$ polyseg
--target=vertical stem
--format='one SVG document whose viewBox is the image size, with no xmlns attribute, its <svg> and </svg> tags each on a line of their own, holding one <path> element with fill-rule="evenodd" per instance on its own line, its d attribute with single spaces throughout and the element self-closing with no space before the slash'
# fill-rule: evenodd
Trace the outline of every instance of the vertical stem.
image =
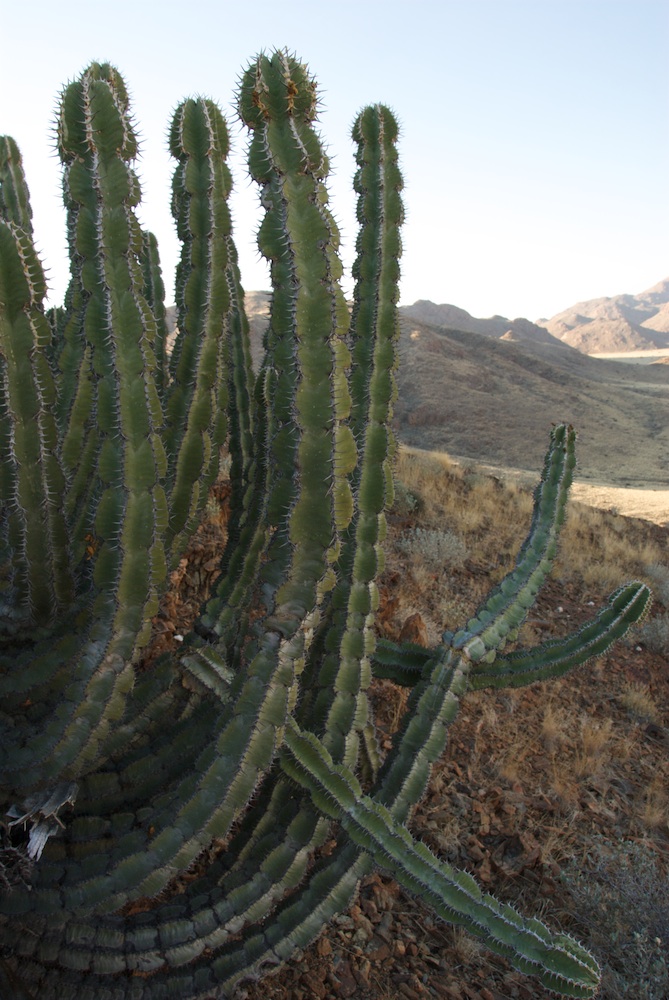
<svg viewBox="0 0 669 1000">
<path fill-rule="evenodd" d="M 158 433 L 163 419 L 154 380 L 155 321 L 142 294 L 143 280 L 141 271 L 142 235 L 134 210 L 139 198 L 138 179 L 128 164 L 135 158 L 137 145 L 129 117 L 127 93 L 119 75 L 111 66 L 94 64 L 63 93 L 59 123 L 59 150 L 66 169 L 64 182 L 70 207 L 70 235 L 76 254 L 82 293 L 76 345 L 72 342 L 71 372 L 74 376 L 74 393 L 63 442 L 63 456 L 72 480 L 66 503 L 74 522 L 75 555 L 84 558 L 87 543 L 95 549 L 93 577 L 97 592 L 96 613 L 111 625 L 113 637 L 110 648 L 126 659 L 147 639 L 151 616 L 157 609 L 157 587 L 165 575 L 165 563 L 160 533 L 166 518 L 165 499 L 159 480 L 164 468 L 164 453 Z"/>
<path fill-rule="evenodd" d="M 46 290 L 44 274 L 29 232 L 0 220 L 0 392 L 3 414 L 0 458 L 2 502 L 7 505 L 9 540 L 13 547 L 14 591 L 13 600 L 32 623 L 42 625 L 52 624 L 59 611 L 73 600 L 73 592 L 68 534 L 61 504 L 64 480 L 57 453 L 57 437 L 54 410 L 56 388 L 46 354 L 52 333 L 43 311 L 42 300 Z"/>
<path fill-rule="evenodd" d="M 178 162 L 173 181 L 173 212 L 183 247 L 177 278 L 177 314 L 178 334 L 170 360 L 171 381 L 166 391 L 166 418 L 165 439 L 168 462 L 168 500 L 170 519 L 166 542 L 174 566 L 199 520 L 218 469 L 219 451 L 227 433 L 228 375 L 222 368 L 227 352 L 221 348 L 230 301 L 227 276 L 231 244 L 231 224 L 227 201 L 232 182 L 225 160 L 228 150 L 227 128 L 220 112 L 213 102 L 200 98 L 186 101 L 175 111 L 170 132 L 170 150 Z"/>
</svg>

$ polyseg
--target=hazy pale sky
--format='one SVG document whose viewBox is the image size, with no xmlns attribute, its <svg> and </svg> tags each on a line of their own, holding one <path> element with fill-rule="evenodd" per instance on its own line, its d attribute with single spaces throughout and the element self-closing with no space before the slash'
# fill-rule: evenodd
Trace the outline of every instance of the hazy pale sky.
<svg viewBox="0 0 669 1000">
<path fill-rule="evenodd" d="M 233 116 L 237 77 L 258 51 L 286 46 L 307 62 L 320 83 L 323 105 L 320 126 L 332 158 L 331 204 L 344 234 L 344 264 L 350 268 L 355 242 L 355 199 L 350 186 L 354 168 L 350 126 L 361 106 L 380 101 L 392 107 L 402 124 L 401 162 L 406 184 L 402 303 L 424 298 L 455 304 L 477 316 L 548 317 L 582 299 L 643 290 L 669 275 L 669 2 L 662 0 L 338 0 L 330 4 L 292 0 L 290 4 L 201 0 L 182 2 L 35 0 L 29 4 L 5 3 L 2 18 L 3 53 L 0 62 L 0 133 L 11 134 L 20 145 L 32 198 L 37 241 L 49 269 L 53 301 L 61 301 L 68 278 L 58 159 L 54 153 L 53 124 L 57 93 L 92 60 L 113 62 L 128 84 L 141 137 L 142 223 L 158 235 L 169 302 L 178 248 L 169 208 L 171 167 L 165 137 L 170 115 L 182 98 L 201 93 L 218 101 L 231 124 L 235 186 L 231 205 L 245 288 L 268 288 L 267 270 L 256 249 L 257 193 L 244 172 L 246 137 Z"/>
</svg>

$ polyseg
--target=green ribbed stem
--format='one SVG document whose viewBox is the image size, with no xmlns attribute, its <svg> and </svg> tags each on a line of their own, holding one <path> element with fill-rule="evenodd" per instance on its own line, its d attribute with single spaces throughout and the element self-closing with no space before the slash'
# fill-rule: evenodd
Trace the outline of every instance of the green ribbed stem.
<svg viewBox="0 0 669 1000">
<path fill-rule="evenodd" d="M 642 583 L 631 583 L 614 592 L 609 599 L 609 604 L 599 615 L 580 630 L 565 639 L 551 640 L 530 650 L 521 649 L 496 659 L 490 664 L 483 662 L 476 664 L 471 674 L 471 685 L 474 690 L 490 687 L 515 687 L 562 676 L 570 670 L 594 657 L 602 655 L 613 643 L 624 636 L 631 626 L 641 621 L 648 612 L 653 597 L 648 586 Z"/>
<path fill-rule="evenodd" d="M 413 840 L 408 831 L 394 819 L 391 812 L 363 794 L 354 774 L 342 765 L 335 765 L 324 747 L 312 734 L 302 732 L 293 721 L 286 729 L 286 745 L 291 757 L 283 757 L 282 766 L 298 783 L 308 789 L 318 809 L 340 822 L 351 840 L 368 853 L 378 865 L 387 870 L 406 888 L 424 899 L 445 919 L 463 926 L 471 933 L 482 939 L 489 949 L 507 958 L 523 971 L 535 975 L 546 987 L 577 997 L 594 997 L 599 985 L 599 967 L 587 951 L 566 935 L 555 936 L 537 920 L 526 920 L 512 908 L 483 893 L 472 877 L 435 858 L 424 845 Z"/>
<path fill-rule="evenodd" d="M 144 281 L 143 293 L 155 320 L 155 337 L 153 348 L 156 361 L 155 382 L 160 399 L 163 405 L 167 388 L 168 373 L 167 368 L 167 343 L 168 335 L 165 302 L 165 291 L 160 262 L 159 250 L 156 238 L 152 232 L 142 232 L 142 251 L 140 259 Z"/>
<path fill-rule="evenodd" d="M 9 136 L 0 136 L 0 219 L 13 224 L 24 231 L 27 235 L 32 235 L 32 213 L 28 189 L 23 168 L 22 158 L 16 142 Z"/>
<path fill-rule="evenodd" d="M 71 572 L 68 532 L 61 505 L 65 483 L 57 453 L 57 433 L 52 411 L 56 389 L 46 354 L 52 333 L 41 307 L 46 290 L 44 274 L 29 232 L 0 219 L 0 299 L 5 304 L 0 316 L 0 360 L 3 427 L 0 437 L 0 462 L 3 505 L 7 504 L 9 541 L 14 551 L 12 563 L 12 603 L 27 624 L 42 626 L 52 624 L 58 613 L 73 600 L 74 590 Z"/>
<path fill-rule="evenodd" d="M 257 406 L 253 390 L 254 384 L 249 334 L 249 326 L 244 307 L 244 297 L 235 248 L 232 246 L 227 272 L 230 302 L 227 320 L 229 352 L 229 396 L 230 400 L 229 439 L 231 499 L 230 510 L 227 526 L 228 538 L 221 568 L 224 574 L 231 558 L 240 547 L 240 534 L 244 525 L 252 517 L 251 504 L 258 501 L 257 484 L 260 478 L 254 436 L 258 421 Z"/>
<path fill-rule="evenodd" d="M 127 92 L 117 72 L 110 67 L 94 65 L 63 93 L 59 123 L 59 150 L 65 166 L 68 195 L 77 210 L 73 236 L 80 262 L 85 306 L 82 325 L 84 365 L 78 369 L 79 385 L 62 447 L 65 464 L 73 479 L 65 508 L 74 518 L 75 559 L 84 557 L 87 535 L 95 539 L 93 579 L 97 592 L 93 615 L 109 622 L 112 632 L 106 654 L 127 659 L 149 638 L 147 625 L 157 608 L 157 588 L 165 576 L 164 548 L 159 536 L 167 515 L 164 493 L 158 481 L 164 470 L 164 452 L 158 434 L 163 419 L 153 378 L 155 323 L 142 293 L 143 283 L 139 260 L 142 253 L 142 235 L 134 211 L 139 195 L 134 171 L 128 166 L 136 154 L 136 141 L 128 113 Z"/>
<path fill-rule="evenodd" d="M 246 620 L 260 561 L 269 537 L 265 514 L 269 486 L 266 454 L 272 423 L 265 412 L 262 392 L 263 376 L 254 381 L 251 359 L 248 322 L 244 308 L 244 294 L 241 284 L 235 249 L 232 245 L 227 274 L 230 297 L 227 327 L 229 386 L 229 425 L 230 483 L 232 491 L 227 527 L 227 541 L 221 560 L 221 578 L 196 627 L 202 635 L 218 636 L 221 647 L 226 650 L 230 666 L 238 662 L 236 649 L 240 636 L 244 635 Z"/>
<path fill-rule="evenodd" d="M 324 182 L 329 166 L 312 125 L 316 108 L 315 86 L 305 66 L 283 52 L 276 52 L 270 57 L 261 56 L 242 78 L 239 99 L 239 113 L 252 133 L 249 160 L 250 172 L 262 189 L 262 200 L 268 211 L 259 229 L 258 246 L 271 265 L 273 293 L 265 368 L 275 377 L 268 377 L 266 406 L 271 412 L 273 425 L 266 459 L 272 479 L 266 508 L 269 525 L 277 525 L 261 574 L 267 608 L 273 620 L 281 621 L 287 614 L 290 629 L 316 606 L 318 596 L 332 586 L 330 564 L 334 553 L 332 490 L 339 491 L 342 478 L 332 467 L 332 443 L 339 434 L 340 421 L 347 415 L 348 403 L 334 397 L 333 387 L 349 358 L 342 341 L 343 297 L 338 285 L 342 267 L 337 257 L 338 235 L 329 212 Z M 276 610 L 269 602 L 275 593 Z"/>
<path fill-rule="evenodd" d="M 170 132 L 170 150 L 179 163 L 173 179 L 173 212 L 183 249 L 177 275 L 177 317 L 178 333 L 169 362 L 171 380 L 165 391 L 166 428 L 164 438 L 168 457 L 167 492 L 170 517 L 166 538 L 170 565 L 175 566 L 199 520 L 218 471 L 219 451 L 227 432 L 227 372 L 221 370 L 222 352 L 221 345 L 230 301 L 227 274 L 230 258 L 231 223 L 227 202 L 232 182 L 225 160 L 228 150 L 227 127 L 215 103 L 201 98 L 186 101 L 175 111 Z"/>
<path fill-rule="evenodd" d="M 61 372 L 56 385 L 67 408 L 59 411 L 63 437 L 56 436 L 54 423 L 47 439 L 67 475 L 67 489 L 60 488 L 48 505 L 58 502 L 58 515 L 68 522 L 57 558 L 74 573 L 77 590 L 74 658 L 66 661 L 62 642 L 37 641 L 34 651 L 42 673 L 51 669 L 57 709 L 40 725 L 29 711 L 24 725 L 19 718 L 2 746 L 16 769 L 16 782 L 39 784 L 60 777 L 71 779 L 93 766 L 111 726 L 122 716 L 125 698 L 133 683 L 132 657 L 149 636 L 151 617 L 157 609 L 157 589 L 166 577 L 161 533 L 166 521 L 165 496 L 158 479 L 164 469 L 163 450 L 157 431 L 163 421 L 153 379 L 154 320 L 141 293 L 141 233 L 134 211 L 139 195 L 136 175 L 129 165 L 137 151 L 124 84 L 113 68 L 95 64 L 63 92 L 58 128 L 59 150 L 64 163 L 69 237 L 76 263 L 71 292 L 72 313 L 65 329 L 65 345 L 60 357 Z M 41 399 L 42 420 L 52 419 L 61 403 Z M 40 568 L 43 574 L 46 546 L 39 552 Z M 48 393 L 47 371 L 38 380 Z M 47 363 L 38 350 L 33 364 Z M 48 471 L 50 462 L 40 456 L 40 466 Z M 26 386 L 21 388 L 22 398 L 29 399 Z M 48 324 L 39 314 L 46 335 Z M 22 502 L 28 512 L 33 503 Z"/>
<path fill-rule="evenodd" d="M 502 648 L 507 641 L 515 639 L 519 628 L 536 600 L 539 591 L 552 567 L 557 551 L 557 539 L 564 520 L 575 460 L 575 433 L 572 427 L 557 425 L 551 430 L 551 439 L 540 483 L 536 489 L 531 527 L 518 555 L 515 567 L 492 592 L 465 627 L 454 635 L 451 642 L 453 648 L 463 649 L 471 659 L 478 660 Z"/>
<path fill-rule="evenodd" d="M 370 655 L 374 648 L 373 621 L 378 604 L 377 575 L 383 568 L 382 544 L 386 529 L 384 510 L 392 501 L 392 406 L 396 393 L 394 377 L 399 333 L 397 314 L 400 245 L 399 230 L 404 216 L 400 193 L 402 183 L 397 164 L 397 123 L 388 109 L 378 105 L 365 109 L 357 118 L 352 132 L 358 145 L 355 187 L 358 194 L 358 218 L 361 225 L 354 268 L 356 280 L 350 338 L 353 365 L 351 380 L 353 405 L 347 435 L 335 441 L 335 463 L 351 480 L 356 502 L 352 521 L 344 533 L 339 564 L 339 578 L 332 600 L 331 618 L 322 640 L 323 650 L 313 688 L 321 689 L 313 708 L 307 703 L 302 717 L 315 713 L 308 725 L 324 725 L 326 746 L 333 756 L 354 768 L 361 747 L 372 774 L 379 763 L 366 694 L 371 678 Z M 355 466 L 356 439 L 360 458 Z"/>
<path fill-rule="evenodd" d="M 431 651 L 422 646 L 410 643 L 396 643 L 389 640 L 379 639 L 376 644 L 372 664 L 374 677 L 389 679 L 401 686 L 412 687 L 420 680 L 425 666 L 431 658 Z"/>
</svg>

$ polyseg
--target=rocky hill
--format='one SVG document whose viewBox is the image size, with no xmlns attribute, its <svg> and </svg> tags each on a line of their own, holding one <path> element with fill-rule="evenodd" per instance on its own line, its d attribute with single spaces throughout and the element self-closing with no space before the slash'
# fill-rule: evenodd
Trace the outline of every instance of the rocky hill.
<svg viewBox="0 0 669 1000">
<path fill-rule="evenodd" d="M 465 310 L 449 304 L 436 304 L 428 300 L 419 300 L 412 305 L 401 307 L 399 312 L 405 319 L 427 324 L 434 327 L 442 327 L 480 334 L 498 339 L 529 341 L 551 344 L 557 339 L 544 327 L 523 318 L 511 320 L 498 315 L 485 319 L 475 318 Z"/>
<path fill-rule="evenodd" d="M 661 349 L 669 349 L 669 279 L 665 279 L 649 289 L 636 295 L 623 294 L 611 297 L 598 298 L 579 303 L 542 322 L 546 329 L 556 338 L 585 353 L 606 353 Z"/>
</svg>

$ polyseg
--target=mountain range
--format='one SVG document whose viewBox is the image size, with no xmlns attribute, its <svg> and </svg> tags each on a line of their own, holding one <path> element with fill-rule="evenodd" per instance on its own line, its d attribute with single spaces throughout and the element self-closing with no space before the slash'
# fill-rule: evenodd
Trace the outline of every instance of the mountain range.
<svg viewBox="0 0 669 1000">
<path fill-rule="evenodd" d="M 598 298 L 578 303 L 548 319 L 542 319 L 535 323 L 525 319 L 510 320 L 500 316 L 483 319 L 475 318 L 464 310 L 449 304 L 435 304 L 424 299 L 401 309 L 405 317 L 437 326 L 477 333 L 509 340 L 529 340 L 548 343 L 554 338 L 586 354 L 609 354 L 645 350 L 651 351 L 669 349 L 669 277 L 641 293 L 634 295 L 627 294 Z"/>
</svg>

